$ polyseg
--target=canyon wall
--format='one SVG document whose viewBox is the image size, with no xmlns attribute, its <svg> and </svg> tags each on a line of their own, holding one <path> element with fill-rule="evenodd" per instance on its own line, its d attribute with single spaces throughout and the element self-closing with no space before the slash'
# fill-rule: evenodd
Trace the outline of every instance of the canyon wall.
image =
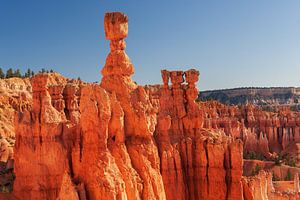
<svg viewBox="0 0 300 200">
<path fill-rule="evenodd" d="M 13 78 L 8 79 L 0 79 L 0 192 L 8 192 L 12 191 L 13 187 L 13 182 L 15 178 L 14 173 L 13 175 L 14 159 L 13 149 L 15 142 L 15 136 L 14 115 L 15 111 L 22 111 L 26 109 L 30 109 L 32 99 L 31 94 L 31 88 L 29 79 Z"/>
<path fill-rule="evenodd" d="M 296 156 L 298 153 L 298 144 L 300 141 L 300 115 L 298 112 L 294 112 L 287 108 L 281 110 L 277 112 L 266 112 L 250 104 L 239 106 L 227 106 L 214 101 L 212 102 L 206 102 L 202 103 L 205 115 L 204 128 L 223 129 L 227 135 L 242 139 L 244 143 L 244 152 L 255 152 L 260 153 L 267 158 L 271 156 L 274 153 L 279 154 L 288 152 Z"/>
</svg>

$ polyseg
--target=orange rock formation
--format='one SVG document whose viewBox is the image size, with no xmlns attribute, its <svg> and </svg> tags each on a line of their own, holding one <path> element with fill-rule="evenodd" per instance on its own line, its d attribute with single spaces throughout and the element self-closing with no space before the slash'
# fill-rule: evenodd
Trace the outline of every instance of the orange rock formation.
<svg viewBox="0 0 300 200">
<path fill-rule="evenodd" d="M 179 71 L 170 71 L 162 70 L 162 76 L 164 84 L 160 91 L 160 104 L 158 116 L 158 124 L 156 132 L 156 136 L 159 148 L 161 161 L 161 168 L 167 199 L 242 199 L 242 185 L 241 181 L 243 161 L 242 153 L 243 149 L 241 141 L 227 137 L 224 133 L 211 131 L 203 128 L 203 114 L 200 106 L 195 101 L 198 95 L 198 91 L 195 85 L 198 80 L 199 72 L 195 70 L 189 70 L 185 72 Z M 171 78 L 172 86 L 168 87 L 169 77 Z M 187 85 L 183 84 L 185 75 Z M 179 191 L 177 194 L 173 191 Z"/>
<path fill-rule="evenodd" d="M 234 107 L 228 107 L 213 103 L 197 103 L 198 90 L 196 84 L 199 78 L 199 71 L 192 69 L 184 72 L 162 70 L 163 86 L 141 86 L 134 83 L 131 78 L 135 70 L 125 51 L 125 39 L 128 33 L 128 19 L 126 15 L 117 12 L 106 14 L 104 20 L 106 38 L 110 41 L 110 52 L 103 67 L 101 84 L 89 84 L 67 79 L 57 74 L 40 73 L 31 78 L 32 94 L 32 104 L 21 107 L 15 115 L 15 124 L 16 142 L 14 146 L 15 176 L 13 196 L 4 195 L 6 199 L 15 199 L 84 200 L 88 199 L 107 200 L 145 199 L 170 200 L 180 199 L 184 200 L 195 199 L 216 200 L 227 199 L 236 200 L 269 199 L 282 194 L 275 191 L 270 174 L 262 171 L 254 178 L 243 177 L 243 147 L 268 154 L 270 150 L 279 151 L 286 147 L 296 129 L 297 121 L 292 121 L 276 116 L 269 116 L 250 107 L 246 107 L 240 110 Z M 299 180 L 295 177 L 294 192 L 289 197 L 298 198 Z M 263 132 L 258 138 L 257 131 Z M 282 140 L 278 141 L 277 133 Z M 296 127 L 291 130 L 286 127 Z"/>
</svg>

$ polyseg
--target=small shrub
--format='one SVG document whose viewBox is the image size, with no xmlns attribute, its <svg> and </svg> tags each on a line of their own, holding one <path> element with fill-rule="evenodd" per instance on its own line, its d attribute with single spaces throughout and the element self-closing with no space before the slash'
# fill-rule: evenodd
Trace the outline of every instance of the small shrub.
<svg viewBox="0 0 300 200">
<path fill-rule="evenodd" d="M 247 151 L 246 153 L 245 151 L 243 155 L 244 159 L 255 160 L 266 160 L 266 159 L 261 153 L 257 153 L 253 151 Z"/>
<path fill-rule="evenodd" d="M 292 175 L 289 169 L 287 172 L 286 178 L 285 176 L 284 180 L 287 181 L 291 181 L 292 179 Z"/>
<path fill-rule="evenodd" d="M 273 171 L 272 181 L 280 181 L 280 179 L 276 174 L 275 175 Z"/>
<path fill-rule="evenodd" d="M 278 156 L 274 158 L 275 165 L 279 165 L 277 166 L 281 165 L 282 157 L 283 156 L 279 155 Z"/>
<path fill-rule="evenodd" d="M 255 168 L 252 170 L 251 175 L 254 176 L 258 174 L 261 169 L 262 171 L 262 167 L 260 165 L 256 164 Z"/>
</svg>

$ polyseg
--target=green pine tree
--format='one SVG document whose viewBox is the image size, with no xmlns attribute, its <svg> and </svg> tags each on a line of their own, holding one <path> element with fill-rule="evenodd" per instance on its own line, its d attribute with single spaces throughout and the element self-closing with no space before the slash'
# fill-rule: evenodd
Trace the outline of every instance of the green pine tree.
<svg viewBox="0 0 300 200">
<path fill-rule="evenodd" d="M 276 175 L 273 171 L 272 181 L 280 181 L 280 178 L 277 176 Z"/>
<path fill-rule="evenodd" d="M 288 169 L 287 174 L 285 178 L 285 181 L 291 181 L 292 179 L 292 175 L 290 169 L 289 171 Z"/>
<path fill-rule="evenodd" d="M 5 77 L 5 75 L 1 67 L 0 70 L 0 79 L 4 79 Z"/>
<path fill-rule="evenodd" d="M 255 169 L 252 169 L 251 175 L 254 176 L 256 176 L 262 168 L 260 165 L 256 164 Z"/>
<path fill-rule="evenodd" d="M 13 68 L 9 68 L 6 73 L 6 78 L 10 78 L 13 77 L 14 73 L 12 69 Z"/>
<path fill-rule="evenodd" d="M 18 69 L 13 73 L 13 77 L 16 77 L 21 78 L 22 77 L 21 73 L 19 69 Z"/>
<path fill-rule="evenodd" d="M 29 67 L 25 73 L 25 78 L 29 78 L 31 75 L 31 69 L 30 71 Z"/>
</svg>

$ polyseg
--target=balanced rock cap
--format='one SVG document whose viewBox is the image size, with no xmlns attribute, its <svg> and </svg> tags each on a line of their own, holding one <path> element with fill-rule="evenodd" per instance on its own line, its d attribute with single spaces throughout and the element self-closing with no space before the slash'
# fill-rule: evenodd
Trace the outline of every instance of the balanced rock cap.
<svg viewBox="0 0 300 200">
<path fill-rule="evenodd" d="M 106 13 L 104 19 L 104 26 L 106 38 L 108 40 L 121 40 L 127 37 L 128 33 L 128 17 L 124 13 L 118 12 L 109 12 L 111 13 Z"/>
</svg>

